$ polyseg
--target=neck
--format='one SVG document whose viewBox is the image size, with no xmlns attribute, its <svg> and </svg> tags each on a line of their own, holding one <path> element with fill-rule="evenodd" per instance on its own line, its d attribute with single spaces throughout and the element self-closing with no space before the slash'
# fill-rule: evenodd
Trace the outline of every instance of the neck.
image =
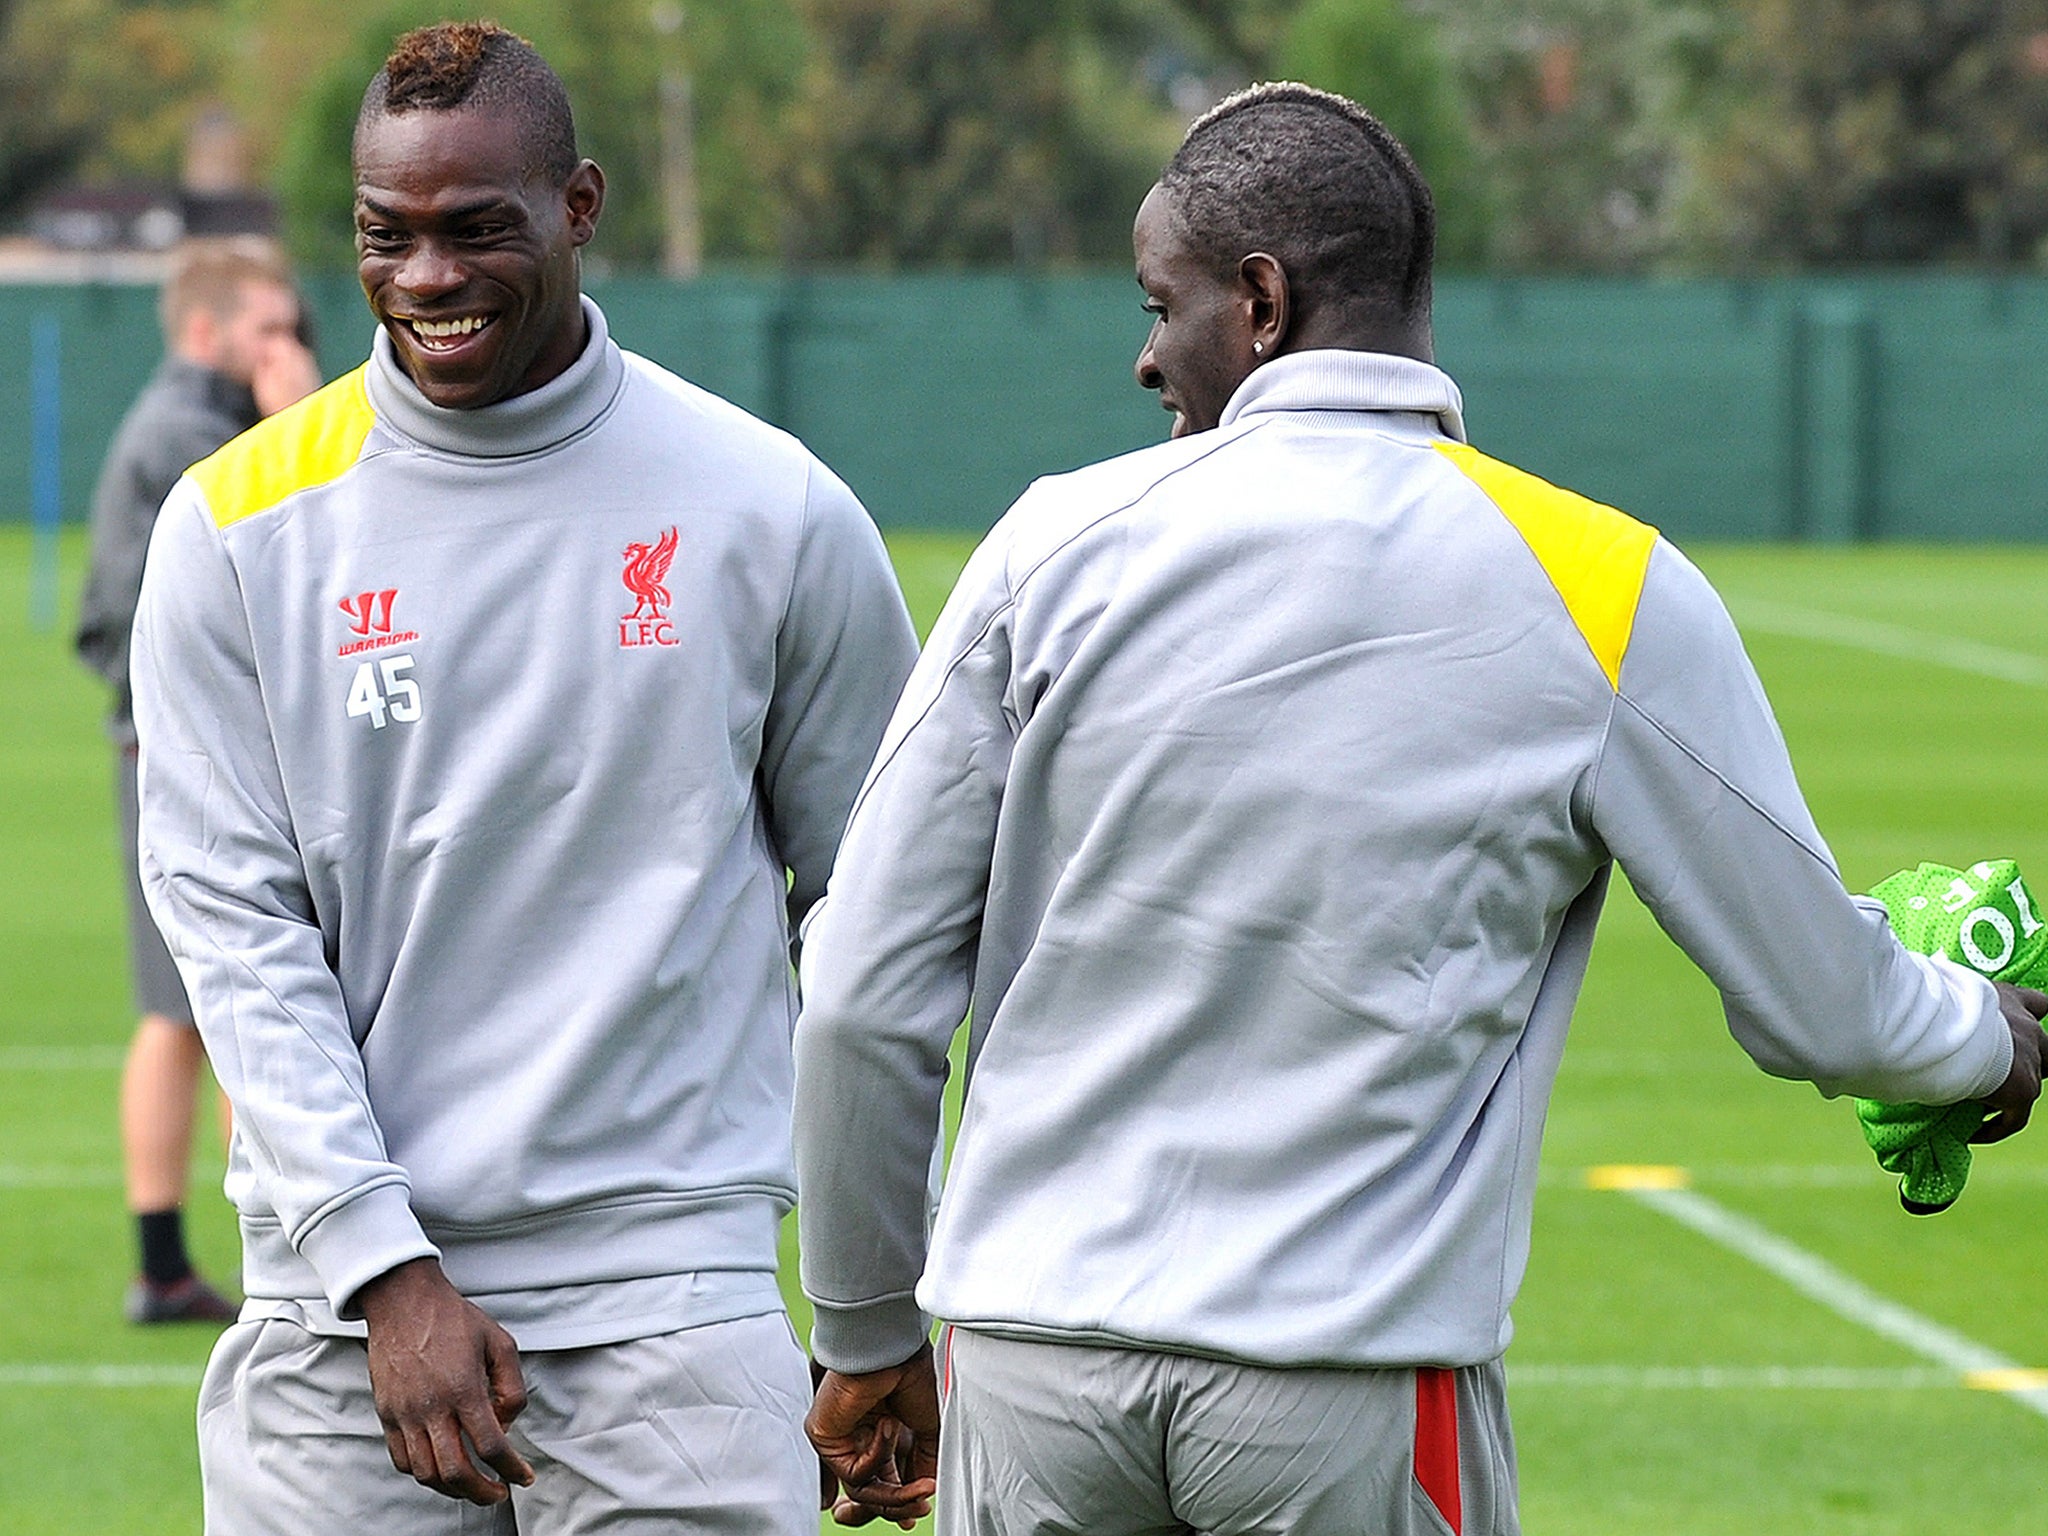
<svg viewBox="0 0 2048 1536">
<path fill-rule="evenodd" d="M 585 431 L 610 410 L 624 384 L 627 370 L 619 350 L 610 344 L 602 313 L 586 299 L 582 310 L 588 342 L 570 365 L 543 384 L 485 406 L 463 409 L 435 406 L 423 396 L 403 369 L 387 330 L 378 327 L 364 387 L 380 421 L 403 435 L 436 450 L 466 457 L 502 458 L 546 451 Z"/>
<path fill-rule="evenodd" d="M 515 394 L 524 394 L 539 388 L 562 375 L 582 356 L 589 339 L 589 326 L 579 291 L 570 312 L 520 382 Z"/>
<path fill-rule="evenodd" d="M 1351 350 L 1405 357 L 1427 363 L 1434 363 L 1432 327 L 1427 313 L 1411 320 L 1393 320 L 1342 315 L 1312 313 L 1300 316 L 1289 330 L 1279 351 L 1292 352 L 1319 349 Z"/>
</svg>

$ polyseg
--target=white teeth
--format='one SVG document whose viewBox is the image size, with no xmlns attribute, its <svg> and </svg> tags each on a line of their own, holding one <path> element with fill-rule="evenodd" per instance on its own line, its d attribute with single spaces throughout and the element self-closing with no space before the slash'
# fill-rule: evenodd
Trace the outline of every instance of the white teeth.
<svg viewBox="0 0 2048 1536">
<path fill-rule="evenodd" d="M 464 317 L 459 319 L 439 322 L 415 318 L 409 322 L 417 333 L 425 337 L 446 338 L 471 334 L 489 322 L 485 317 Z"/>
</svg>

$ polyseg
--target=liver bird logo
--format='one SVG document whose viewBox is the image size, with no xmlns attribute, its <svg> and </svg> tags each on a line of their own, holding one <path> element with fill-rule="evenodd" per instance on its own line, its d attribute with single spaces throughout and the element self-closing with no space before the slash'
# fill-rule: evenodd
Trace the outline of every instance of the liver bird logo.
<svg viewBox="0 0 2048 1536">
<path fill-rule="evenodd" d="M 627 619 L 664 618 L 672 599 L 665 582 L 679 542 L 677 527 L 670 527 L 651 545 L 639 542 L 629 543 L 623 553 L 624 567 L 621 580 L 636 599 L 636 606 Z"/>
</svg>

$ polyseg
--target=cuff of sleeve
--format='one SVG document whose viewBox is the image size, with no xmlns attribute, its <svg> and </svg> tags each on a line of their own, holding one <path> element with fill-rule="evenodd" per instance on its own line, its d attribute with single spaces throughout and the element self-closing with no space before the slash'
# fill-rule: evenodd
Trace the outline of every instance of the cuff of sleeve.
<svg viewBox="0 0 2048 1536">
<path fill-rule="evenodd" d="M 2014 1043 L 1991 979 L 1942 955 L 1913 956 L 1945 987 L 1953 1005 L 1964 1010 L 1975 1004 L 1978 1015 L 1968 1037 L 1967 1057 L 1959 1050 L 1951 1092 L 1938 1097 L 1923 1096 L 1926 1103 L 1968 1102 L 1984 1098 L 2002 1085 L 2012 1068 Z M 1977 1071 L 1966 1079 L 1958 1080 L 1972 1058 L 1978 1063 Z"/>
<path fill-rule="evenodd" d="M 355 1294 L 370 1280 L 407 1261 L 423 1257 L 440 1258 L 439 1250 L 428 1240 L 410 1207 L 408 1187 L 395 1182 L 372 1186 L 318 1217 L 299 1232 L 294 1244 L 319 1277 L 337 1317 L 347 1321 L 361 1320 Z"/>
<path fill-rule="evenodd" d="M 2002 1086 L 2012 1070 L 2014 1055 L 2014 1043 L 2011 1030 L 2005 1023 L 2002 1009 L 1994 1000 L 1993 1009 L 1999 1023 L 1992 1061 L 1976 1088 L 1967 1098 L 1975 1101 L 1985 1098 Z"/>
<path fill-rule="evenodd" d="M 918 1352 L 930 1339 L 931 1319 L 919 1308 L 913 1295 L 904 1294 L 861 1303 L 839 1304 L 813 1299 L 812 1357 L 827 1368 L 844 1375 L 860 1375 L 900 1365 Z"/>
</svg>

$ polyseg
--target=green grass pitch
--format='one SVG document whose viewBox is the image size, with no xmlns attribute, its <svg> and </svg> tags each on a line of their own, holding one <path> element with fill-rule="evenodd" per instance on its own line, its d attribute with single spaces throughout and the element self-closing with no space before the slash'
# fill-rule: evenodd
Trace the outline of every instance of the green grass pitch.
<svg viewBox="0 0 2048 1536">
<path fill-rule="evenodd" d="M 1892 1299 L 2025 1367 L 2048 1367 L 2048 1126 L 1982 1155 L 1961 1205 L 1931 1221 L 1906 1217 L 1856 1135 L 1849 1108 L 1757 1073 L 1727 1038 L 1711 991 L 1622 889 L 1610 905 L 1551 1116 L 1531 1267 L 1509 1361 L 1530 1536 L 1797 1532 L 1812 1536 L 1922 1536 L 1938 1528 L 1991 1536 L 2042 1529 L 2038 1474 L 2048 1466 L 2048 1418 L 1889 1343 L 1627 1194 L 1589 1188 L 1585 1170 L 1614 1164 L 1682 1166 L 1696 1191 Z M 101 697 L 57 633 L 27 629 L 28 537 L 0 528 L 0 1327 L 0 1529 L 12 1536 L 192 1532 L 199 1527 L 191 1416 L 205 1331 L 129 1329 L 117 1317 L 132 1258 L 118 1175 L 113 1096 L 129 1021 Z M 1698 555 L 1744 625 L 1818 819 L 1851 883 L 1860 888 L 1911 861 L 2010 855 L 2048 884 L 2042 753 L 2048 738 L 2048 550 L 1705 550 Z M 891 542 L 920 623 L 928 624 L 968 547 L 961 539 L 906 535 Z M 231 1275 L 235 1236 L 223 1203 L 201 1193 L 191 1219 L 203 1263 Z M 75 534 L 64 546 L 67 608 L 83 550 Z M 202 1147 L 202 1183 L 218 1181 L 219 1152 Z"/>
</svg>

